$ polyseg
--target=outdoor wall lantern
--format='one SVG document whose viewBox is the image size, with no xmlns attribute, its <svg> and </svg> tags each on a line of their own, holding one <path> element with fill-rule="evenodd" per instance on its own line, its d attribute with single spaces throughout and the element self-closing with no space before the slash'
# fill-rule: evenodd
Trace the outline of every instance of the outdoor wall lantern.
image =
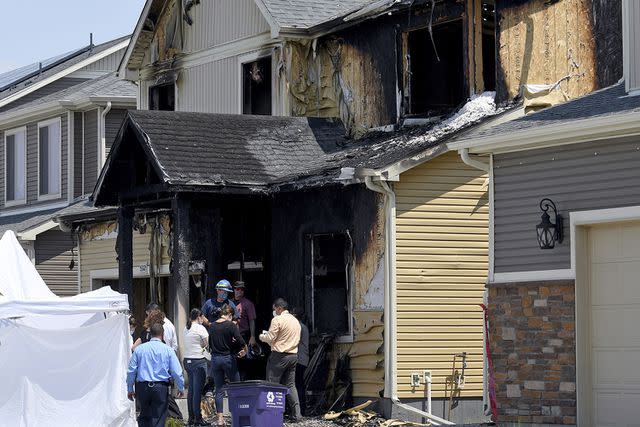
<svg viewBox="0 0 640 427">
<path fill-rule="evenodd" d="M 540 203 L 540 209 L 542 210 L 541 221 L 537 226 L 537 236 L 539 245 L 541 249 L 550 249 L 554 248 L 556 240 L 560 244 L 563 239 L 563 220 L 562 216 L 558 214 L 556 206 L 549 198 L 543 198 Z M 548 212 L 551 208 L 555 217 L 555 223 L 552 223 Z"/>
</svg>

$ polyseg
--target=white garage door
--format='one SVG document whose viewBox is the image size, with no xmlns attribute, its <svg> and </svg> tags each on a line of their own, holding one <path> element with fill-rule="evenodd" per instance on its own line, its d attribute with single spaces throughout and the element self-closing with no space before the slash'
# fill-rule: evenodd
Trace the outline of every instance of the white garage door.
<svg viewBox="0 0 640 427">
<path fill-rule="evenodd" d="M 640 223 L 632 222 L 593 227 L 590 232 L 590 245 L 591 347 L 591 366 L 593 418 L 597 426 L 640 426 Z"/>
</svg>

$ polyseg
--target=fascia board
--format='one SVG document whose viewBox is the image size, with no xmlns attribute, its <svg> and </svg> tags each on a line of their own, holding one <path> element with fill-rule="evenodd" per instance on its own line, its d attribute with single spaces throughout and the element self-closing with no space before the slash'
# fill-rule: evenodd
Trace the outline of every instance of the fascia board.
<svg viewBox="0 0 640 427">
<path fill-rule="evenodd" d="M 594 118 L 576 120 L 555 125 L 550 125 L 481 138 L 477 138 L 448 144 L 449 149 L 456 150 L 463 148 L 468 148 L 470 153 L 478 154 L 501 153 L 542 148 L 558 145 L 563 145 L 640 134 L 640 110 L 626 113 Z"/>
<path fill-rule="evenodd" d="M 261 12 L 264 18 L 267 22 L 270 28 L 271 36 L 273 38 L 277 38 L 280 33 L 280 25 L 276 21 L 262 0 L 254 0 L 256 5 Z"/>
<path fill-rule="evenodd" d="M 88 58 L 73 65 L 53 75 L 43 79 L 25 88 L 20 91 L 1 100 L 0 101 L 0 107 L 7 105 L 53 82 L 87 66 L 122 49 L 128 45 L 129 40 L 124 41 Z"/>
<path fill-rule="evenodd" d="M 127 66 L 129 62 L 131 55 L 139 37 L 150 10 L 153 0 L 146 0 L 144 7 L 138 20 L 133 34 L 129 42 L 126 50 L 120 63 L 117 71 L 119 76 L 126 78 L 128 77 Z"/>
<path fill-rule="evenodd" d="M 52 220 L 47 220 L 42 223 L 21 232 L 17 233 L 19 239 L 23 240 L 30 241 L 36 240 L 36 236 L 44 232 L 52 229 L 58 226 L 58 224 Z"/>
</svg>

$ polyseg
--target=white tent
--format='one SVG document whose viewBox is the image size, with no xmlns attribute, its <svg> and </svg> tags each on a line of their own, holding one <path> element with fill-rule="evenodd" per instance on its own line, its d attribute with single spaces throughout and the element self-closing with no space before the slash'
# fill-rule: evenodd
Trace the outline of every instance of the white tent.
<svg viewBox="0 0 640 427">
<path fill-rule="evenodd" d="M 131 344 L 127 317 L 123 312 L 129 309 L 127 297 L 108 288 L 104 288 L 72 297 L 60 298 L 50 291 L 24 252 L 12 231 L 6 231 L 0 242 L 0 364 L 3 372 L 0 384 L 0 418 L 2 425 L 21 426 L 97 426 L 122 427 L 135 426 L 135 407 L 126 397 L 126 373 Z"/>
</svg>

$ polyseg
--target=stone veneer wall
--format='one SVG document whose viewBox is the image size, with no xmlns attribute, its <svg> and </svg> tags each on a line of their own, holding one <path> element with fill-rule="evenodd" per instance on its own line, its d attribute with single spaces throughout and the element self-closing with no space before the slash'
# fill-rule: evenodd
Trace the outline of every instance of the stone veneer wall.
<svg viewBox="0 0 640 427">
<path fill-rule="evenodd" d="M 489 284 L 489 305 L 490 343 L 499 415 L 498 422 L 576 424 L 576 364 L 575 341 L 575 285 L 573 281 L 566 281 Z"/>
</svg>

